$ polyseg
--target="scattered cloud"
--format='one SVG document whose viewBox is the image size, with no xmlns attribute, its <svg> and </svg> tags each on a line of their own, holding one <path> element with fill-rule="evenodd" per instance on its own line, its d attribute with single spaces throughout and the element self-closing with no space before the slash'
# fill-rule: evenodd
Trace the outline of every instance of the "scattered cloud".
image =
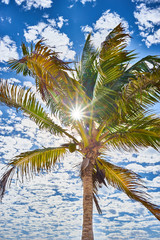
<svg viewBox="0 0 160 240">
<path fill-rule="evenodd" d="M 0 72 L 7 72 L 9 68 L 7 67 L 0 67 Z"/>
<path fill-rule="evenodd" d="M 80 0 L 81 3 L 84 4 L 88 2 L 96 2 L 96 0 Z"/>
<path fill-rule="evenodd" d="M 11 17 L 5 17 L 5 18 L 1 16 L 0 19 L 1 22 L 7 22 L 11 24 L 12 20 Z"/>
<path fill-rule="evenodd" d="M 37 8 L 51 8 L 52 4 L 52 0 L 15 0 L 15 2 L 19 5 L 21 5 L 24 1 L 25 5 L 24 7 L 28 10 L 30 10 L 32 7 Z"/>
<path fill-rule="evenodd" d="M 106 10 L 99 19 L 94 23 L 92 27 L 88 26 L 89 25 L 83 26 L 81 28 L 82 32 L 84 32 L 86 36 L 92 29 L 93 31 L 93 35 L 92 40 L 95 46 L 95 47 L 99 47 L 101 43 L 105 40 L 105 38 L 109 33 L 112 30 L 120 23 L 123 25 L 127 32 L 129 32 L 129 27 L 128 22 L 124 20 L 124 19 L 120 17 L 120 15 L 115 12 L 112 13 L 110 10 Z"/>
<path fill-rule="evenodd" d="M 147 4 L 156 3 L 160 3 L 160 0 L 132 0 L 132 2 L 139 2 L 137 3 L 142 2 Z"/>
<path fill-rule="evenodd" d="M 73 43 L 66 34 L 60 31 L 60 27 L 61 29 L 64 23 L 66 23 L 67 25 L 68 20 L 64 19 L 61 15 L 57 20 L 53 19 L 47 19 L 48 23 L 43 22 L 39 22 L 37 25 L 31 26 L 27 26 L 27 28 L 28 29 L 24 30 L 24 35 L 26 39 L 27 42 L 31 42 L 33 41 L 35 43 L 39 40 L 43 38 L 45 39 L 45 43 L 59 53 L 59 56 L 63 59 L 67 60 L 68 59 L 74 59 L 75 53 L 75 52 L 73 49 L 72 51 Z"/>
<path fill-rule="evenodd" d="M 154 165 L 150 165 L 146 166 L 145 167 L 137 163 L 133 163 L 129 164 L 125 167 L 137 173 L 149 173 L 151 172 L 155 174 L 159 172 L 160 171 L 160 167 L 156 165 L 152 166 Z"/>
<path fill-rule="evenodd" d="M 95 6 L 96 0 L 71 0 L 72 2 L 71 6 L 70 4 L 68 8 L 73 8 L 75 4 L 75 3 L 80 2 L 84 5 L 87 3 L 93 3 L 93 6 Z"/>
<path fill-rule="evenodd" d="M 43 18 L 49 18 L 49 15 L 45 13 L 44 12 Z"/>
<path fill-rule="evenodd" d="M 71 1 L 77 3 L 75 2 L 81 2 L 83 5 L 87 3 L 87 2 L 94 3 L 97 1 L 95 0 L 73 0 Z M 70 6 L 71 9 L 74 5 L 74 3 L 71 5 Z"/>
<path fill-rule="evenodd" d="M 7 79 L 8 83 L 12 84 L 17 83 L 21 83 L 21 81 L 15 78 L 11 78 Z"/>
<path fill-rule="evenodd" d="M 17 47 L 16 48 L 16 43 L 12 40 L 11 39 L 7 34 L 6 36 L 5 36 L 2 38 L 0 38 L 0 51 L 1 53 L 0 58 L 0 62 L 4 62 L 7 61 L 12 58 L 18 58 Z"/>
<path fill-rule="evenodd" d="M 11 0 L 0 0 L 3 2 L 1 3 L 9 4 L 9 1 Z"/>
<path fill-rule="evenodd" d="M 89 32 L 93 31 L 93 28 L 87 25 L 86 26 L 82 26 L 81 28 L 82 32 L 87 33 L 91 33 Z"/>
<path fill-rule="evenodd" d="M 26 4 L 24 5 L 23 5 L 26 10 L 30 10 L 32 7 L 37 8 L 51 8 L 52 4 L 52 0 L 15 0 L 16 4 L 20 6 L 22 4 Z M 2 3 L 9 4 L 10 2 L 10 0 L 2 0 Z"/>
<path fill-rule="evenodd" d="M 62 27 L 65 21 L 66 24 L 68 21 L 68 20 L 63 18 L 63 16 L 59 16 L 61 17 L 58 17 L 58 21 L 57 24 L 59 28 L 63 28 Z"/>
<path fill-rule="evenodd" d="M 136 11 L 134 12 L 134 16 L 137 20 L 136 24 L 137 24 L 140 31 L 140 34 L 143 39 L 142 41 L 145 41 L 146 46 L 149 47 L 153 44 L 159 44 L 160 42 L 160 7 L 155 8 L 151 7 L 148 7 L 146 4 L 142 3 L 141 4 L 136 6 Z"/>
</svg>

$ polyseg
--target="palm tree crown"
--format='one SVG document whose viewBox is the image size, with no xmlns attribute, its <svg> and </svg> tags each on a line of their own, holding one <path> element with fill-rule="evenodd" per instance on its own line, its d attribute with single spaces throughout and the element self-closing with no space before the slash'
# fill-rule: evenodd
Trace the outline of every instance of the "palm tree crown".
<svg viewBox="0 0 160 240">
<path fill-rule="evenodd" d="M 6 187 L 10 182 L 16 170 L 19 178 L 28 176 L 46 169 L 51 169 L 56 163 L 69 152 L 73 152 L 78 151 L 82 156 L 82 161 L 80 173 L 83 184 L 83 193 L 84 199 L 83 206 L 84 210 L 82 239 L 93 239 L 92 222 L 92 213 L 93 208 L 92 201 L 94 200 L 99 214 L 101 211 L 97 197 L 99 187 L 110 185 L 121 190 L 128 195 L 128 197 L 141 203 L 160 221 L 160 208 L 150 202 L 148 196 L 144 191 L 143 183 L 138 175 L 130 170 L 115 165 L 105 160 L 105 155 L 107 151 L 114 151 L 114 149 L 129 151 L 132 150 L 137 151 L 142 148 L 150 146 L 157 150 L 160 148 L 160 118 L 154 114 L 150 115 L 149 108 L 160 100 L 160 59 L 156 56 L 147 56 L 131 66 L 130 61 L 135 59 L 135 54 L 131 51 L 126 50 L 128 36 L 120 23 L 109 35 L 101 45 L 100 49 L 95 49 L 91 40 L 91 33 L 87 37 L 80 61 L 76 63 L 74 69 L 69 67 L 70 62 L 65 62 L 59 59 L 57 53 L 51 50 L 40 41 L 33 47 L 32 45 L 30 50 L 22 43 L 23 58 L 19 60 L 11 60 L 9 63 L 10 67 L 18 73 L 23 73 L 24 76 L 31 75 L 35 80 L 37 89 L 46 105 L 45 109 L 36 99 L 36 95 L 29 89 L 22 88 L 18 86 L 9 84 L 3 80 L 0 83 L 0 101 L 9 106 L 21 110 L 29 116 L 40 128 L 50 132 L 51 134 L 66 136 L 68 140 L 58 148 L 46 148 L 23 153 L 13 158 L 8 164 L 8 168 L 1 179 L 0 186 L 0 191 L 1 197 L 3 197 Z M 53 120 L 52 115 L 60 120 L 61 125 L 59 125 Z M 50 116 L 46 112 L 46 106 L 50 111 Z"/>
</svg>

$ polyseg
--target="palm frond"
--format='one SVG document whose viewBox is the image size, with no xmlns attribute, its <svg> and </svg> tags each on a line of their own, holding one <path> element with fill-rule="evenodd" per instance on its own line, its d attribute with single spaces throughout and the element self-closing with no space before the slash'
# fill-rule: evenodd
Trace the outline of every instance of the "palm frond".
<svg viewBox="0 0 160 240">
<path fill-rule="evenodd" d="M 160 100 L 160 69 L 155 69 L 157 70 L 152 71 L 152 73 L 147 73 L 143 74 L 139 73 L 136 75 L 136 79 L 130 79 L 129 83 L 125 85 L 123 89 L 122 90 L 122 95 L 121 99 L 117 102 L 117 105 L 123 103 L 129 110 L 130 106 L 136 110 L 137 109 L 146 109 L 146 108 L 151 106 L 156 103 Z"/>
<path fill-rule="evenodd" d="M 127 70 L 128 74 L 129 72 L 132 73 L 136 72 L 141 73 L 152 72 L 154 68 L 155 69 L 158 68 L 160 65 L 160 58 L 157 56 L 152 56 L 148 55 L 137 62 L 129 68 Z"/>
<path fill-rule="evenodd" d="M 48 171 L 55 165 L 58 160 L 62 159 L 67 152 L 67 148 L 65 147 L 61 147 L 57 148 L 47 148 L 35 150 L 23 153 L 15 157 L 14 158 L 8 165 L 9 170 L 6 171 L 3 175 L 0 180 L 0 198 L 2 199 L 6 189 L 6 187 L 10 185 L 12 179 L 15 172 L 16 170 L 17 172 L 17 178 L 23 181 L 23 178 L 29 178 L 36 174 L 41 172 L 45 170 Z"/>
<path fill-rule="evenodd" d="M 24 54 L 25 54 L 23 58 L 19 60 L 11 60 L 9 63 L 10 68 L 14 70 L 18 73 L 23 72 L 24 68 L 27 68 L 26 71 L 29 71 L 36 81 L 36 87 L 38 92 L 40 92 L 42 98 L 50 108 L 53 114 L 57 114 L 64 125 L 66 121 L 66 113 L 68 109 L 67 107 L 73 104 L 75 100 L 77 93 L 81 98 L 86 99 L 87 96 L 83 90 L 83 88 L 78 81 L 70 76 L 69 73 L 73 71 L 69 66 L 69 62 L 65 62 L 59 59 L 57 53 L 53 51 L 48 47 L 43 45 L 43 41 L 41 39 L 35 46 L 34 50 L 29 51 L 27 47 L 23 43 L 22 47 Z"/>
<path fill-rule="evenodd" d="M 117 113 L 117 107 L 115 99 L 119 97 L 119 94 L 116 92 L 105 86 L 102 86 L 100 83 L 98 87 L 97 85 L 96 88 L 94 92 L 93 100 L 92 101 L 94 112 L 94 117 L 100 119 L 107 119 L 107 118 L 115 113 Z"/>
<path fill-rule="evenodd" d="M 128 34 L 124 33 L 124 29 L 120 23 L 106 38 L 104 42 L 103 42 L 101 46 L 100 57 L 98 67 L 99 77 L 104 86 L 106 84 L 110 86 L 113 90 L 118 88 L 113 87 L 117 84 L 118 80 L 123 73 L 126 68 L 126 66 L 130 60 L 131 60 L 136 57 L 135 56 L 131 51 L 124 50 L 127 44 L 127 41 L 126 41 L 129 36 Z"/>
<path fill-rule="evenodd" d="M 144 191 L 145 188 L 142 181 L 138 175 L 132 171 L 112 164 L 102 159 L 98 159 L 97 163 L 100 169 L 103 169 L 105 172 L 105 177 L 108 184 L 122 191 L 130 198 L 141 203 L 142 204 L 159 220 L 160 220 L 160 207 L 150 202 L 150 196 L 145 192 Z"/>
<path fill-rule="evenodd" d="M 94 47 L 91 41 L 91 33 L 90 33 L 87 38 L 84 46 L 81 59 L 79 63 L 79 64 L 76 65 L 77 77 L 78 75 L 79 80 L 83 86 L 85 92 L 88 97 L 92 98 L 93 94 L 93 89 L 96 81 L 97 75 L 97 70 L 95 64 L 96 59 L 98 54 L 98 52 Z"/>
<path fill-rule="evenodd" d="M 72 90 L 78 86 L 78 82 L 69 77 L 69 76 L 66 71 L 71 71 L 70 67 L 68 66 L 69 62 L 65 62 L 61 60 L 58 58 L 58 54 L 50 49 L 46 46 L 43 45 L 43 40 L 41 40 L 35 45 L 35 49 L 30 52 L 24 44 L 22 46 L 23 51 L 25 55 L 22 59 L 18 60 L 14 60 L 9 61 L 9 65 L 11 69 L 15 70 L 18 73 L 22 72 L 24 75 L 24 69 L 26 68 L 29 70 L 25 70 L 32 73 L 32 75 L 36 80 L 36 85 L 37 87 L 43 98 L 44 96 L 43 88 L 45 84 L 45 86 L 49 86 L 58 94 L 63 96 L 70 93 L 71 91 Z"/>
<path fill-rule="evenodd" d="M 109 127 L 108 130 L 110 131 L 105 135 L 104 133 L 104 143 L 106 144 L 107 148 L 112 147 L 119 150 L 120 149 L 127 151 L 135 150 L 136 151 L 139 149 L 150 146 L 157 150 L 159 150 L 160 146 L 160 119 L 153 115 L 149 115 L 151 116 L 139 116 L 133 117 L 129 119 L 126 118 L 126 121 L 121 124 Z"/>
<path fill-rule="evenodd" d="M 104 119 L 114 113 L 118 113 L 117 112 L 118 107 L 116 101 L 121 98 L 121 89 L 124 83 L 121 81 L 121 77 L 123 76 L 129 61 L 133 59 L 136 55 L 123 49 L 126 47 L 126 38 L 129 37 L 128 34 L 125 34 L 122 25 L 120 24 L 107 36 L 105 41 L 102 44 L 99 56 L 99 61 L 96 66 L 98 71 L 98 73 L 96 81 L 93 92 L 93 100 L 96 107 L 95 112 L 99 111 L 100 118 Z"/>
<path fill-rule="evenodd" d="M 76 142 L 77 140 L 64 129 L 60 126 L 53 122 L 53 121 L 48 115 L 40 104 L 36 99 L 35 94 L 34 94 L 29 90 L 31 89 L 26 90 L 25 88 L 21 88 L 15 85 L 11 85 L 9 84 L 5 81 L 1 81 L 0 84 L 0 101 L 10 107 L 15 107 L 17 110 L 21 110 L 25 113 L 38 125 L 40 129 L 45 129 L 52 133 L 53 134 L 60 135 L 64 134 L 75 141 Z"/>
</svg>

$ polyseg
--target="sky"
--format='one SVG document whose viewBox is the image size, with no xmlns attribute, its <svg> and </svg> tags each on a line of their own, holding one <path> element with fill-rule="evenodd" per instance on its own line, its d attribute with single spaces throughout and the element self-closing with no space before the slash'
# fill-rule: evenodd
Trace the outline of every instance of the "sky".
<svg viewBox="0 0 160 240">
<path fill-rule="evenodd" d="M 73 61 L 80 57 L 87 34 L 92 31 L 92 40 L 95 47 L 99 47 L 101 43 L 112 29 L 121 22 L 131 37 L 129 42 L 128 49 L 134 49 L 137 54 L 137 60 L 147 55 L 160 55 L 160 0 L 44 0 L 0 0 L 0 78 L 5 79 L 12 83 L 17 83 L 23 86 L 30 87 L 35 91 L 34 79 L 28 77 L 24 78 L 8 69 L 6 62 L 12 58 L 18 58 L 22 57 L 21 48 L 22 41 L 27 44 L 35 43 L 40 39 L 44 38 L 47 45 L 59 52 L 60 58 L 66 61 Z M 35 176 L 32 181 L 18 182 L 14 179 L 11 187 L 4 197 L 3 201 L 0 205 L 0 240 L 20 239 L 25 240 L 53 240 L 77 240 L 81 238 L 82 212 L 82 185 L 79 175 L 78 165 L 81 160 L 80 155 L 75 154 L 66 156 L 55 168 L 51 173 Z M 159 221 L 140 204 L 132 201 L 120 191 L 110 187 L 99 190 L 100 204 L 103 214 L 99 216 L 94 207 L 94 227 L 95 239 L 106 240 L 126 240 L 130 239 L 147 240 L 158 240 L 160 235 L 160 228 Z M 0 171 L 2 175 L 6 163 L 15 156 L 22 152 L 38 148 L 53 146 L 58 146 L 65 140 L 39 130 L 35 123 L 13 109 L 0 105 Z M 107 158 L 110 162 L 132 170 L 141 175 L 155 204 L 160 204 L 160 162 L 159 153 L 149 148 L 136 153 L 110 152 Z M 160 115 L 159 105 L 154 108 L 155 113 Z"/>
</svg>

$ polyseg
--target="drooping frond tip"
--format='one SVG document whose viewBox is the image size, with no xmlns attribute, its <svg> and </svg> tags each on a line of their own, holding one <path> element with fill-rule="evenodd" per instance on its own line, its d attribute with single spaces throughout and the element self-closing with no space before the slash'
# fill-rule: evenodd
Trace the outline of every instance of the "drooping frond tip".
<svg viewBox="0 0 160 240">
<path fill-rule="evenodd" d="M 5 172 L 0 180 L 0 201 L 2 201 L 2 199 L 5 193 L 7 187 L 8 188 L 10 186 L 12 179 L 13 176 L 15 171 L 15 167 L 14 166 L 12 167 L 7 171 Z"/>
<path fill-rule="evenodd" d="M 109 185 L 110 185 L 124 192 L 127 196 L 133 200 L 140 202 L 143 205 L 159 220 L 160 220 L 160 206 L 158 206 L 150 202 L 150 196 L 144 191 L 145 187 L 143 186 L 143 182 L 137 174 L 132 171 L 112 164 L 102 159 L 98 159 L 97 163 L 100 169 L 103 169 L 105 172 L 105 179 Z"/>
<path fill-rule="evenodd" d="M 6 190 L 10 185 L 15 171 L 17 172 L 17 178 L 22 181 L 23 181 L 24 177 L 28 179 L 34 175 L 43 171 L 47 171 L 51 170 L 60 159 L 62 159 L 67 152 L 67 148 L 65 147 L 58 147 L 56 148 L 47 148 L 30 151 L 21 154 L 17 156 L 9 163 L 6 171 L 3 175 L 0 180 L 0 199 L 2 199 Z"/>
</svg>

